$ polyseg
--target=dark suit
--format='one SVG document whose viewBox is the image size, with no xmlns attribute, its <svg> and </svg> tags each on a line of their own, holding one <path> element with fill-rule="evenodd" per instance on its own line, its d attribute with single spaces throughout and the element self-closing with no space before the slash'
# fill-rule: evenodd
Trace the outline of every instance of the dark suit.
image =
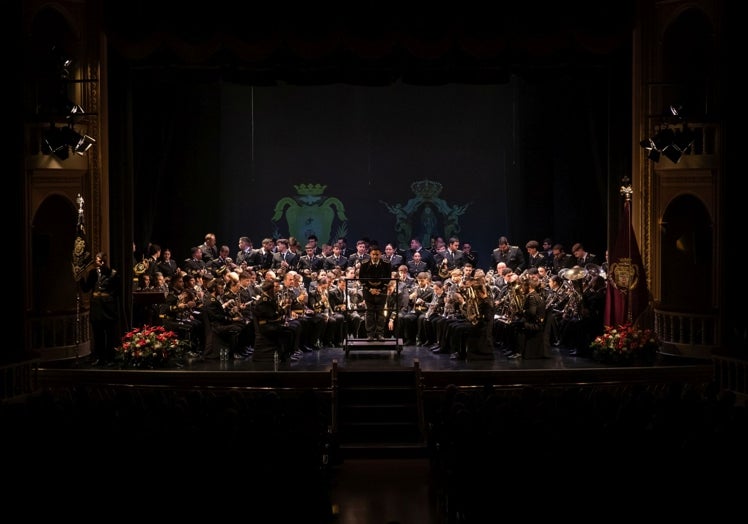
<svg viewBox="0 0 748 524">
<path fill-rule="evenodd" d="M 348 258 L 342 255 L 337 257 L 333 255 L 324 259 L 323 266 L 325 270 L 331 270 L 337 267 L 341 268 L 343 271 L 348 265 Z"/>
<path fill-rule="evenodd" d="M 433 254 L 429 251 L 423 248 L 422 248 L 417 251 L 421 254 L 422 260 L 427 266 L 427 269 L 433 273 L 435 268 L 435 262 Z M 413 258 L 414 251 L 410 248 L 406 253 L 405 257 L 407 261 L 411 261 Z"/>
<path fill-rule="evenodd" d="M 504 251 L 500 248 L 494 249 L 491 256 L 492 264 L 494 269 L 499 262 L 503 262 L 516 273 L 519 274 L 526 269 L 526 264 L 524 254 L 518 246 L 509 246 L 508 250 Z"/>
<path fill-rule="evenodd" d="M 118 336 L 119 330 L 119 300 L 121 280 L 117 272 L 106 266 L 102 266 L 100 270 L 96 268 L 92 269 L 85 278 L 79 282 L 84 292 L 91 291 L 90 308 L 89 316 L 91 325 L 93 338 L 92 357 L 102 362 L 113 362 L 115 355 L 115 347 L 121 342 Z"/>
<path fill-rule="evenodd" d="M 382 260 L 389 263 L 392 269 L 392 270 L 396 270 L 398 267 L 404 263 L 404 259 L 401 255 L 397 254 L 393 254 L 389 259 L 386 255 L 382 255 Z"/>
<path fill-rule="evenodd" d="M 364 300 L 366 304 L 365 326 L 368 337 L 383 337 L 385 328 L 386 320 L 384 314 L 384 309 L 387 298 L 387 286 L 391 277 L 391 269 L 388 263 L 381 261 L 377 264 L 374 264 L 369 260 L 362 263 L 358 273 L 362 283 Z"/>
<path fill-rule="evenodd" d="M 577 259 L 577 265 L 584 267 L 588 264 L 600 265 L 598 258 L 595 254 L 587 253 L 585 257 Z"/>
<path fill-rule="evenodd" d="M 161 272 L 166 279 L 171 279 L 177 272 L 179 268 L 175 260 L 170 258 L 169 260 L 163 260 L 158 263 L 157 266 L 158 271 Z"/>
<path fill-rule="evenodd" d="M 424 272 L 429 270 L 428 265 L 422 261 L 416 264 L 413 260 L 407 262 L 408 271 L 410 275 L 415 278 L 420 272 Z"/>
<path fill-rule="evenodd" d="M 285 261 L 288 265 L 288 270 L 295 270 L 298 266 L 298 262 L 299 256 L 295 254 L 289 250 L 288 250 L 283 254 L 279 252 L 273 253 L 272 258 L 272 262 L 271 267 L 274 271 L 282 268 L 282 262 Z"/>
<path fill-rule="evenodd" d="M 350 267 L 354 266 L 358 263 L 362 263 L 365 261 L 369 260 L 369 255 L 365 253 L 362 255 L 357 254 L 359 253 L 354 253 L 349 256 L 348 257 L 348 266 Z"/>
</svg>

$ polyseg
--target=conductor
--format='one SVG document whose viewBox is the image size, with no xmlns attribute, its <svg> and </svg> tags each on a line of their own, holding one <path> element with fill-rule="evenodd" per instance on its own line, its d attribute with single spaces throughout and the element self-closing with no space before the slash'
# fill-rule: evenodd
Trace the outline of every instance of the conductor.
<svg viewBox="0 0 748 524">
<path fill-rule="evenodd" d="M 363 296 L 366 307 L 365 320 L 365 328 L 367 333 L 368 341 L 378 340 L 383 342 L 386 319 L 384 310 L 387 298 L 387 284 L 391 277 L 391 265 L 381 260 L 381 249 L 376 245 L 371 245 L 369 253 L 369 260 L 362 262 L 359 271 L 359 275 L 363 289 Z"/>
</svg>

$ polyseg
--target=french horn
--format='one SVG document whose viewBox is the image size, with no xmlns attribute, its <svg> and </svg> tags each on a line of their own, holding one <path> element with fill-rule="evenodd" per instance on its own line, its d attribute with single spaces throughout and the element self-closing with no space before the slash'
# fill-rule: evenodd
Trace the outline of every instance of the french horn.
<svg viewBox="0 0 748 524">
<path fill-rule="evenodd" d="M 133 270 L 133 271 L 135 275 L 140 276 L 146 273 L 149 267 L 149 261 L 145 260 L 145 258 L 144 257 L 141 261 L 134 265 Z"/>
</svg>

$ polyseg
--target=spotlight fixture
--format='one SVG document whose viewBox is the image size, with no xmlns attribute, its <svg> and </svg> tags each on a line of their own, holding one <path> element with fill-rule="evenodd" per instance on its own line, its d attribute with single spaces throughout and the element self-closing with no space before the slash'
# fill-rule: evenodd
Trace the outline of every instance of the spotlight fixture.
<svg viewBox="0 0 748 524">
<path fill-rule="evenodd" d="M 95 144 L 96 140 L 88 135 L 83 135 L 83 136 L 74 147 L 74 152 L 79 155 L 82 156 Z"/>
<path fill-rule="evenodd" d="M 61 132 L 61 129 L 54 126 L 44 132 L 42 138 L 42 145 L 41 149 L 44 154 L 53 154 L 63 160 L 67 159 L 69 155 L 68 146 Z"/>
<path fill-rule="evenodd" d="M 660 159 L 662 154 L 674 163 L 678 163 L 684 154 L 690 154 L 694 142 L 696 138 L 694 131 L 688 128 L 683 116 L 683 106 L 672 104 L 666 111 L 659 124 L 659 131 L 653 136 L 640 141 L 640 145 L 649 152 L 647 157 L 657 163 Z M 669 125 L 675 124 L 674 119 L 682 123 L 682 129 L 673 130 Z"/>
<path fill-rule="evenodd" d="M 75 131 L 71 126 L 67 126 L 59 128 L 53 125 L 43 133 L 42 140 L 41 150 L 43 154 L 53 154 L 62 160 L 67 159 L 71 150 L 82 157 L 97 141 L 93 138 L 86 134 L 82 135 Z"/>
</svg>

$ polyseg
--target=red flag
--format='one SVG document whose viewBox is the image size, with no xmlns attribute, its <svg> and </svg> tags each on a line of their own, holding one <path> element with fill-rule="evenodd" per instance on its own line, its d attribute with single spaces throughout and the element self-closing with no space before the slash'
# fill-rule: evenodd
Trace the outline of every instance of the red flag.
<svg viewBox="0 0 748 524">
<path fill-rule="evenodd" d="M 82 277 L 87 269 L 93 262 L 93 258 L 88 247 L 85 226 L 83 207 L 83 199 L 79 193 L 77 200 L 79 207 L 75 238 L 72 253 L 72 267 L 74 279 L 77 281 Z"/>
<path fill-rule="evenodd" d="M 609 264 L 607 278 L 606 304 L 604 318 L 605 325 L 614 326 L 628 323 L 635 324 L 640 315 L 646 310 L 649 300 L 645 270 L 631 221 L 631 203 L 627 199 L 624 203 L 624 212 L 618 234 L 609 253 Z"/>
</svg>

